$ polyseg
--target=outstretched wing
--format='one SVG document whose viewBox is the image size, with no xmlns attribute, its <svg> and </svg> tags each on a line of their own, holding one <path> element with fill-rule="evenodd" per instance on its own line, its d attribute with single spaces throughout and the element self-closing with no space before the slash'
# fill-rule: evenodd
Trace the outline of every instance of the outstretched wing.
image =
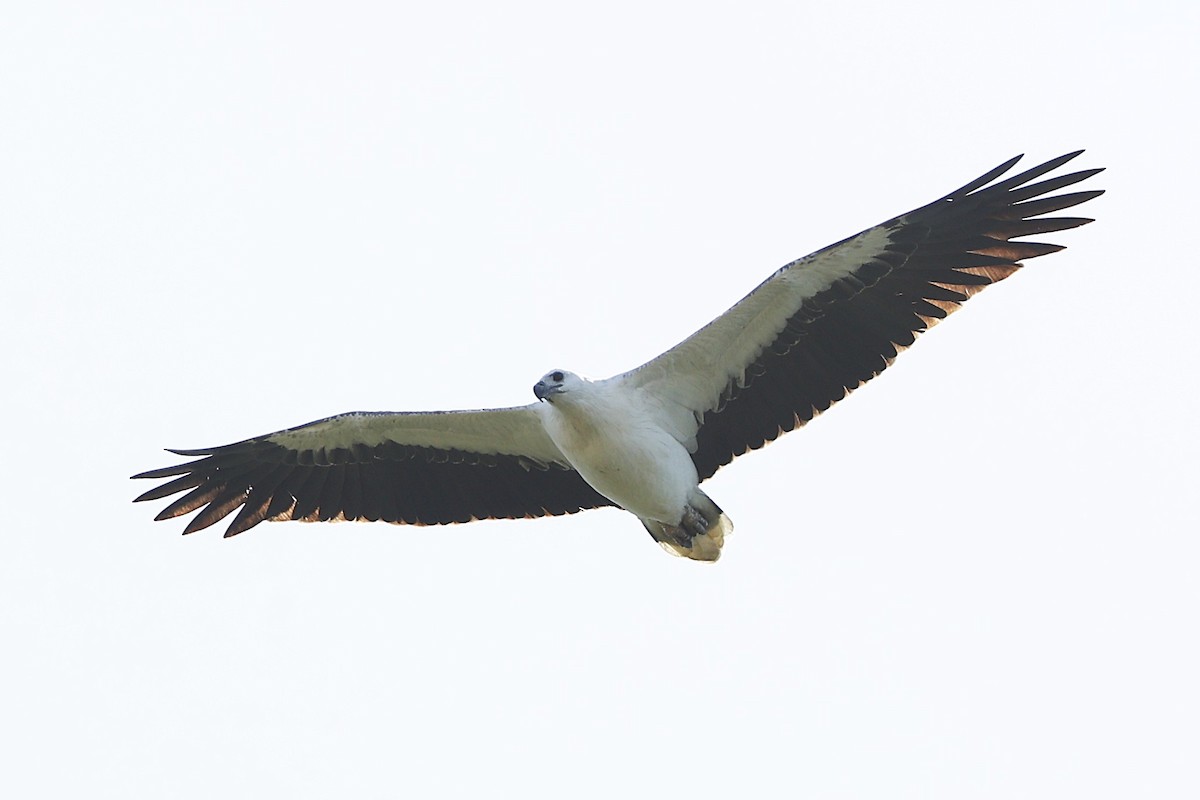
<svg viewBox="0 0 1200 800">
<path fill-rule="evenodd" d="M 208 527 L 240 508 L 224 536 L 234 536 L 266 520 L 373 520 L 413 524 L 447 524 L 486 518 L 519 518 L 570 513 L 611 504 L 574 471 L 543 430 L 532 406 L 482 411 L 411 413 L 365 412 L 348 413 L 225 446 L 171 452 L 197 460 L 132 476 L 150 479 L 175 478 L 137 497 L 135 502 L 155 500 L 186 492 L 155 517 L 161 521 L 204 508 L 185 528 L 184 534 Z"/>
<path fill-rule="evenodd" d="M 1019 162 L 1019 156 L 933 203 L 886 222 L 783 267 L 731 309 L 680 344 L 637 369 L 611 379 L 656 397 L 674 433 L 690 448 L 702 481 L 734 458 L 806 422 L 885 369 L 921 333 L 986 286 L 1009 276 L 1022 265 L 1018 261 L 1058 251 L 1060 246 L 1011 239 L 1075 228 L 1092 219 L 1042 216 L 1089 201 L 1103 191 L 1050 194 L 1101 172 L 1096 168 L 1030 183 L 1080 155 L 1078 150 L 1002 181 L 992 183 Z"/>
</svg>

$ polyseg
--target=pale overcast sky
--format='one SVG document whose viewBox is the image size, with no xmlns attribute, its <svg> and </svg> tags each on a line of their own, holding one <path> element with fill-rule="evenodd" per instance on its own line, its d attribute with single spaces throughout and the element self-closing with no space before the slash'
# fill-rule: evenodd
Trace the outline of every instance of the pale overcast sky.
<svg viewBox="0 0 1200 800">
<path fill-rule="evenodd" d="M 0 783 L 10 797 L 589 797 L 1022 798 L 1200 796 L 1196 371 L 1196 102 L 1200 14 L 1194 2 L 832 3 L 238 3 L 11 3 L 0 26 L 0 264 L 3 268 L 4 554 L 0 562 Z M 922 339 L 885 374 L 806 428 L 724 469 L 705 486 L 737 526 L 716 566 L 667 557 L 632 516 L 611 509 L 554 519 L 424 529 L 370 524 L 268 524 L 230 541 L 216 528 L 183 539 L 184 519 L 157 524 L 128 475 L 173 462 L 161 448 L 217 445 L 348 410 L 417 410 L 525 404 L 540 374 L 558 366 L 600 378 L 642 363 L 720 313 L 782 264 L 949 191 L 1020 151 L 1040 161 L 1085 146 L 1077 166 L 1110 168 L 1086 186 L 1109 191 L 1082 209 L 1096 224 L 1052 236 L 1070 249 L 1031 264 Z"/>
</svg>

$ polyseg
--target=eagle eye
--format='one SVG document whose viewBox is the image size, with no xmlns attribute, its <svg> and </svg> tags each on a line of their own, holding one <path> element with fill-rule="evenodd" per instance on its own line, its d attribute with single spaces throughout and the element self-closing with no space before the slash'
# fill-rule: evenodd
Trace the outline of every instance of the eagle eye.
<svg viewBox="0 0 1200 800">
<path fill-rule="evenodd" d="M 562 382 L 564 378 L 564 374 L 560 371 L 556 371 L 551 374 L 551 378 L 554 382 L 558 383 Z"/>
</svg>

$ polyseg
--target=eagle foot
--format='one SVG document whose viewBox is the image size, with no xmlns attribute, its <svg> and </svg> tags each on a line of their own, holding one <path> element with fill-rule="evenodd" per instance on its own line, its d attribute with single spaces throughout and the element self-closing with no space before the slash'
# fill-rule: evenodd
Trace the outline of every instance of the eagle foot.
<svg viewBox="0 0 1200 800">
<path fill-rule="evenodd" d="M 688 504 L 685 509 L 677 530 L 687 535 L 685 546 L 690 546 L 693 538 L 707 532 L 711 524 L 709 520 L 698 510 Z"/>
<path fill-rule="evenodd" d="M 719 508 L 703 495 L 700 501 L 712 507 L 708 515 L 691 503 L 686 506 L 678 523 L 672 525 L 653 520 L 642 519 L 643 524 L 651 535 L 667 552 L 695 560 L 712 561 L 718 560 L 725 536 L 732 530 L 732 525 Z"/>
</svg>

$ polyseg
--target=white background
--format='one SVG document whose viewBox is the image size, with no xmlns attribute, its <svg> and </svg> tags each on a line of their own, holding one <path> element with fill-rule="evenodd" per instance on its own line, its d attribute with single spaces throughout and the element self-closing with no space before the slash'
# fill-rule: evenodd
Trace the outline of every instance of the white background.
<svg viewBox="0 0 1200 800">
<path fill-rule="evenodd" d="M 238 3 L 42 3 L 8 7 L 0 31 L 0 355 L 4 385 L 0 581 L 0 783 L 10 797 L 291 797 L 346 796 L 1001 798 L 1200 797 L 1195 378 L 1198 11 L 1195 2 L 1111 3 Z M 974 300 L 864 389 L 807 428 L 726 468 L 705 486 L 737 526 L 715 567 L 666 557 L 632 516 L 610 509 L 567 518 L 440 528 L 269 523 L 227 542 L 216 528 L 182 539 L 183 520 L 151 522 L 162 504 L 132 506 L 132 473 L 174 462 L 161 448 L 220 444 L 343 411 L 483 407 L 531 402 L 531 383 L 555 366 L 602 378 L 645 361 L 714 317 L 783 263 L 947 192 L 1019 151 L 1041 160 L 1087 146 L 1075 167 L 1108 166 L 1089 186 L 1109 191 L 1081 211 L 1097 224 L 1044 238 L 1070 245 Z"/>
</svg>

